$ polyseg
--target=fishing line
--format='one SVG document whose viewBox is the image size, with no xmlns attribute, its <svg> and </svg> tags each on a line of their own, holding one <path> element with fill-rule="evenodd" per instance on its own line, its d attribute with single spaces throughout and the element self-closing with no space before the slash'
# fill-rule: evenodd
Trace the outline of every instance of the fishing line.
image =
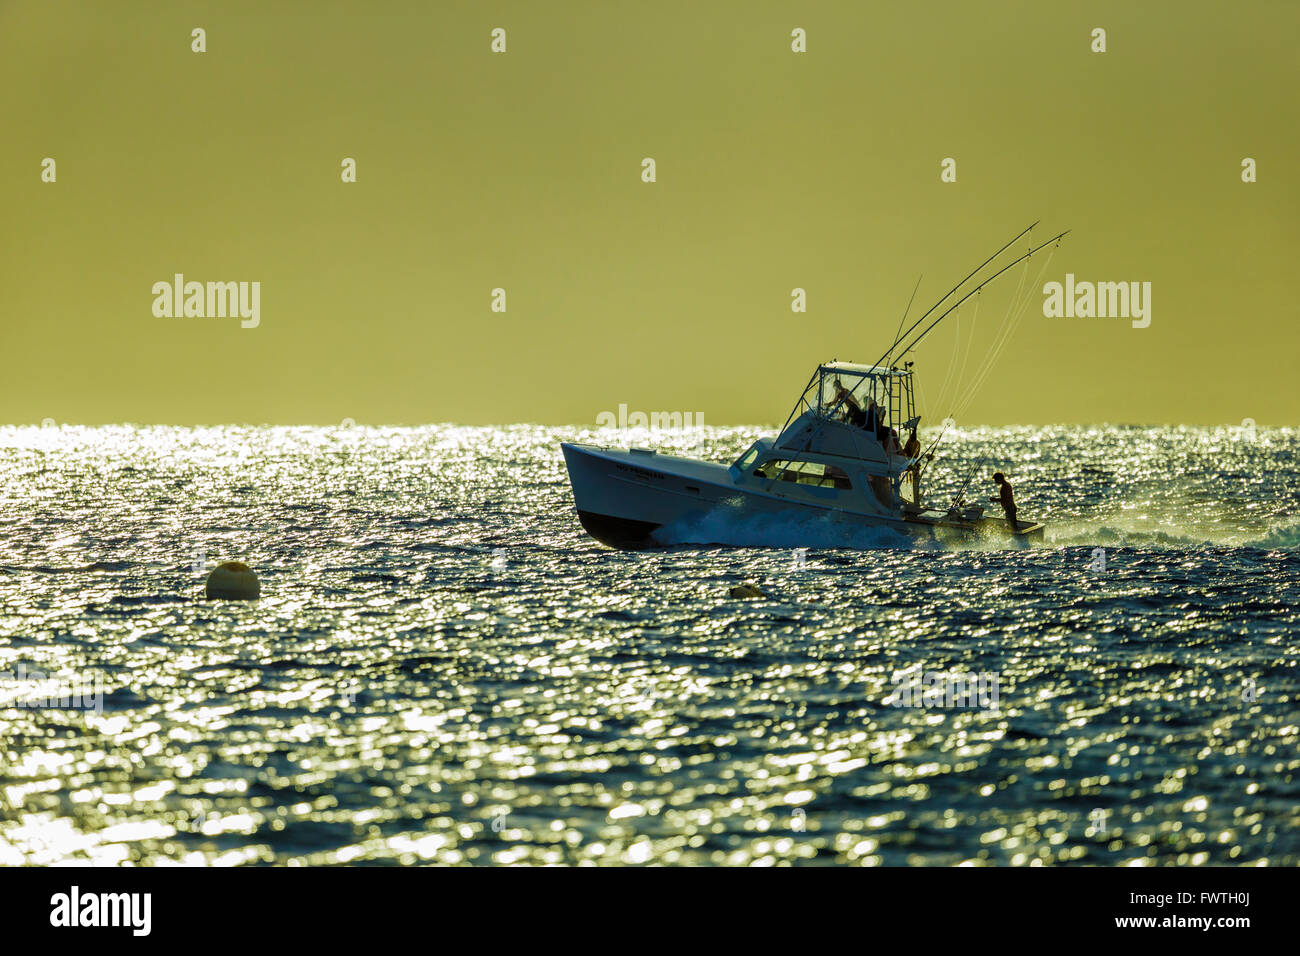
<svg viewBox="0 0 1300 956">
<path fill-rule="evenodd" d="M 897 330 L 894 344 L 897 345 L 902 329 L 903 325 L 913 303 L 920 284 L 923 278 L 923 273 L 918 279 L 908 303 L 902 316 Z M 885 359 L 887 365 L 889 356 L 894 346 L 892 344 L 888 353 L 887 351 Z"/>
<path fill-rule="evenodd" d="M 1039 221 L 1037 219 L 1031 226 L 1025 229 L 977 267 L 947 293 L 929 309 L 900 336 L 895 341 L 881 358 L 876 361 L 873 365 L 879 365 L 899 345 L 901 340 L 910 336 L 914 330 L 924 322 L 926 318 L 957 292 L 973 277 L 1001 255 L 1016 242 L 1037 226 Z M 924 334 L 923 332 L 911 345 L 900 354 L 900 357 L 916 345 Z M 986 284 L 1006 269 L 1002 269 L 989 279 L 984 280 L 980 285 Z M 959 305 L 969 294 L 957 303 Z"/>
<path fill-rule="evenodd" d="M 1006 333 L 1016 312 L 1027 304 L 1028 298 L 1022 303 L 1017 303 L 1024 291 L 1029 262 L 1027 258 L 1016 291 L 1011 298 L 1005 314 L 988 352 L 976 370 L 974 384 L 965 391 L 966 397 L 960 404 L 953 407 L 945 421 L 944 427 L 926 452 L 927 461 L 932 460 L 933 453 L 946 433 L 948 427 L 947 422 L 953 421 L 966 410 L 973 398 L 974 393 L 982 383 L 993 363 L 1000 353 L 999 340 L 1004 344 L 1010 338 Z M 957 381 L 958 386 L 964 377 L 973 343 L 975 330 L 973 326 L 968 336 L 967 347 Z M 976 296 L 974 317 L 971 324 L 977 322 L 979 305 L 982 298 L 982 292 Z M 953 400 L 962 390 L 959 386 Z M 1047 260 L 1050 262 L 1051 251 Z"/>
<path fill-rule="evenodd" d="M 966 351 L 963 357 L 961 369 L 955 382 L 953 400 L 960 394 L 960 385 L 965 379 L 966 370 L 976 331 L 980 304 L 982 300 L 982 292 L 975 297 L 974 308 L 974 316 L 972 320 L 970 333 L 968 337 Z"/>
<path fill-rule="evenodd" d="M 988 351 L 974 373 L 971 383 L 965 391 L 965 397 L 951 413 L 954 418 L 959 414 L 964 414 L 975 394 L 1000 352 L 999 346 L 1007 341 L 1007 334 L 1016 312 L 1019 307 L 1018 303 L 1023 292 L 1030 262 L 1026 260 L 1019 283 L 1008 304 L 1008 308 L 991 341 Z"/>
<path fill-rule="evenodd" d="M 954 318 L 956 333 L 948 367 L 937 398 L 935 407 L 944 407 L 949 400 L 949 389 L 952 382 L 952 377 L 957 364 L 957 356 L 960 349 L 961 323 L 962 316 L 959 309 Z"/>
<path fill-rule="evenodd" d="M 1015 309 L 996 347 L 973 384 L 961 409 L 963 414 L 976 393 L 983 384 L 1001 356 L 1014 333 L 1027 311 L 1035 290 L 1041 281 L 1053 259 L 1055 247 L 1048 254 L 1033 284 L 1025 291 L 1023 300 Z"/>
<path fill-rule="evenodd" d="M 963 295 L 951 306 L 931 322 L 921 331 L 916 334 L 899 354 L 900 359 L 908 352 L 917 347 L 922 340 L 940 323 L 973 295 L 1018 264 L 1026 260 L 1054 243 L 1058 242 L 1068 234 L 1068 230 L 1036 246 L 1011 261 Z M 923 321 L 923 319 L 915 323 L 914 327 Z M 904 335 L 911 335 L 910 331 Z"/>
</svg>

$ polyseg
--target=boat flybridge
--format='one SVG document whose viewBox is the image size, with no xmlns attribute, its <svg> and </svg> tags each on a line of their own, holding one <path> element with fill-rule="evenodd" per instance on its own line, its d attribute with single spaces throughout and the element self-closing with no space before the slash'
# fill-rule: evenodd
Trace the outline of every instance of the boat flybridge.
<svg viewBox="0 0 1300 956">
<path fill-rule="evenodd" d="M 1064 233 L 1029 251 L 978 284 L 903 345 L 936 309 L 1017 240 L 1011 241 L 902 333 L 879 362 L 867 365 L 833 361 L 818 366 L 778 435 L 758 439 L 729 466 L 665 454 L 642 448 L 615 448 L 568 442 L 561 443 L 580 522 L 595 539 L 615 548 L 659 547 L 683 539 L 674 531 L 690 529 L 710 528 L 707 518 L 719 516 L 741 523 L 775 517 L 796 519 L 787 526 L 796 529 L 820 520 L 856 528 L 886 528 L 909 536 L 961 540 L 985 536 L 1015 544 L 1042 540 L 1043 524 L 1021 518 L 1013 528 L 1003 516 L 985 516 L 983 504 L 962 504 L 962 496 L 945 508 L 926 505 L 921 483 L 934 451 L 926 452 L 914 437 L 920 421 L 915 404 L 913 363 L 900 361 L 932 327 L 995 277 L 1061 238 Z"/>
</svg>

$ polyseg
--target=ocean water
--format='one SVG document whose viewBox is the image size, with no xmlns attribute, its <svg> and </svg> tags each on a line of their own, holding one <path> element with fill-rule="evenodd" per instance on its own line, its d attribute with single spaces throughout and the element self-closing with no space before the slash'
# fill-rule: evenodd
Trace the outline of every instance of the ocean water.
<svg viewBox="0 0 1300 956">
<path fill-rule="evenodd" d="M 970 497 L 991 495 L 988 472 L 1007 471 L 1025 516 L 1048 522 L 1047 542 L 1033 549 L 947 548 L 814 526 L 730 527 L 715 521 L 674 530 L 674 546 L 656 552 L 616 553 L 587 538 L 575 518 L 558 443 L 562 438 L 657 446 L 724 462 L 767 428 L 709 428 L 657 435 L 533 427 L 140 428 L 0 427 L 0 864 L 658 863 L 932 865 L 1300 864 L 1300 610 L 1300 432 L 1294 429 L 1013 428 L 960 430 L 944 443 L 931 498 L 950 498 L 975 468 Z M 232 558 L 258 571 L 264 596 L 255 603 L 203 601 L 205 571 Z M 757 584 L 767 598 L 729 598 L 731 586 Z"/>
</svg>

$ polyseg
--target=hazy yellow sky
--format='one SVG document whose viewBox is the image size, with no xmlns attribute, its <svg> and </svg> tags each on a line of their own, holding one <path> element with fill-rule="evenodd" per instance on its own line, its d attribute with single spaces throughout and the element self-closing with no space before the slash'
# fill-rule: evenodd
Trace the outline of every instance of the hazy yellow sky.
<svg viewBox="0 0 1300 956">
<path fill-rule="evenodd" d="M 714 424 L 781 421 L 819 359 L 873 361 L 887 346 L 918 275 L 925 273 L 914 316 L 1022 227 L 1041 217 L 1037 238 L 1072 228 L 1043 279 L 1152 282 L 1151 327 L 1135 330 L 1126 319 L 1045 319 L 1040 287 L 1003 358 L 963 418 L 968 423 L 1297 423 L 1298 100 L 1300 3 L 786 2 L 329 2 L 0 2 L 0 216 L 1 422 L 259 423 L 593 423 L 603 409 L 692 410 Z M 155 317 L 153 286 L 178 272 L 195 281 L 260 281 L 260 320 Z M 924 392 L 938 393 L 954 349 L 946 325 L 916 355 Z M 978 364 L 1020 277 L 983 299 L 971 368 Z M 357 183 L 340 181 L 343 157 L 357 159 Z M 807 290 L 807 313 L 791 313 L 793 288 Z M 1242 183 L 1242 158 L 1256 159 L 1258 182 Z M 807 53 L 791 52 L 793 28 L 807 30 Z M 957 182 L 940 182 L 943 158 L 956 159 Z M 490 52 L 494 27 L 506 29 L 506 53 Z M 191 52 L 193 28 L 206 30 L 206 53 Z M 642 158 L 655 159 L 657 182 L 642 182 Z M 57 182 L 41 182 L 44 158 L 56 160 Z M 506 312 L 492 312 L 492 289 L 506 289 Z M 1106 29 L 1106 53 L 1091 52 L 1096 27 Z"/>
</svg>

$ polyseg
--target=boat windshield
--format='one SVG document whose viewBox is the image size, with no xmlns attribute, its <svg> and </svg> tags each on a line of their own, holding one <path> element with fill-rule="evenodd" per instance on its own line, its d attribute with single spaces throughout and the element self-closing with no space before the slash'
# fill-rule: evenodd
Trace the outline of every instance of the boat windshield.
<svg viewBox="0 0 1300 956">
<path fill-rule="evenodd" d="M 854 377 L 825 373 L 821 378 L 821 384 L 817 409 L 819 413 L 841 419 L 848 419 L 854 411 L 866 409 L 871 400 L 882 406 L 887 405 L 887 389 L 884 382 L 870 376 Z"/>
<path fill-rule="evenodd" d="M 899 391 L 899 374 L 889 369 L 833 363 L 820 367 L 813 399 L 819 414 L 846 421 L 859 420 L 873 401 L 880 408 L 884 418 L 889 418 L 889 412 Z"/>
</svg>

